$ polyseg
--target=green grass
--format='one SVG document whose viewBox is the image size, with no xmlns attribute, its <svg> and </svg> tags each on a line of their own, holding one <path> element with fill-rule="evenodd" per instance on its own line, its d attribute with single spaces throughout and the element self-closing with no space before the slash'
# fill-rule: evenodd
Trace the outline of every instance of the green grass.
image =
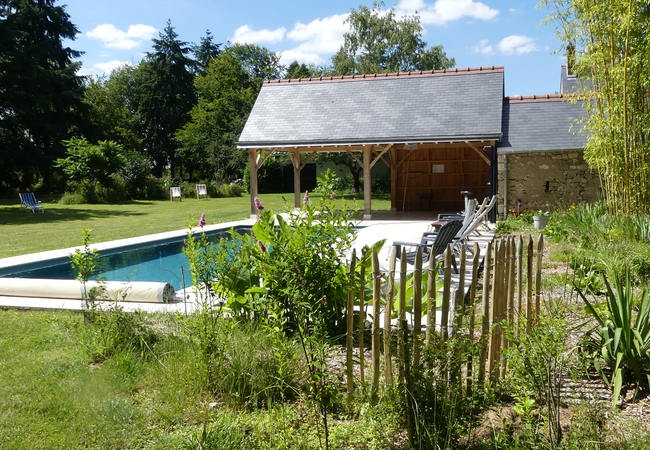
<svg viewBox="0 0 650 450">
<path fill-rule="evenodd" d="M 82 245 L 82 230 L 87 227 L 92 230 L 92 242 L 95 243 L 187 228 L 190 216 L 196 218 L 205 213 L 207 225 L 245 219 L 250 216 L 250 197 L 208 199 L 208 200 L 185 199 L 181 202 L 159 201 L 137 201 L 121 204 L 65 205 L 58 203 L 58 198 L 39 197 L 45 208 L 45 214 L 36 214 L 21 212 L 17 199 L 0 199 L 0 258 Z M 291 202 L 293 194 L 264 194 L 259 197 L 265 207 L 278 211 L 285 210 L 283 197 Z M 383 199 L 373 200 L 373 210 L 386 210 L 390 208 L 390 201 Z M 349 204 L 362 209 L 363 200 L 351 200 Z"/>
</svg>

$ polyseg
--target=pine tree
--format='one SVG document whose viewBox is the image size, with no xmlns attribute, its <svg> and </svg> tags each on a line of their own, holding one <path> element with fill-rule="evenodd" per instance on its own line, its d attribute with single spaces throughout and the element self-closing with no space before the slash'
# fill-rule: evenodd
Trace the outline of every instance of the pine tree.
<svg viewBox="0 0 650 450">
<path fill-rule="evenodd" d="M 55 0 L 0 0 L 0 184 L 0 189 L 6 191 L 18 188 L 23 189 L 32 187 L 42 178 L 44 186 L 49 189 L 55 188 L 51 168 L 55 160 L 66 153 L 62 141 L 80 133 L 83 126 L 83 78 L 76 75 L 81 63 L 72 61 L 82 54 L 62 44 L 65 39 L 74 40 L 78 30 L 71 22 L 63 6 L 54 6 Z"/>
<path fill-rule="evenodd" d="M 143 71 L 139 90 L 140 94 L 139 110 L 142 120 L 144 149 L 154 163 L 154 174 L 160 177 L 164 168 L 169 165 L 173 176 L 178 162 L 177 144 L 174 138 L 176 132 L 186 124 L 190 118 L 189 113 L 196 101 L 196 93 L 193 85 L 194 77 L 192 71 L 196 63 L 187 55 L 192 51 L 190 45 L 178 39 L 178 35 L 168 20 L 166 27 L 153 42 L 153 52 L 147 54 L 141 65 Z"/>
</svg>

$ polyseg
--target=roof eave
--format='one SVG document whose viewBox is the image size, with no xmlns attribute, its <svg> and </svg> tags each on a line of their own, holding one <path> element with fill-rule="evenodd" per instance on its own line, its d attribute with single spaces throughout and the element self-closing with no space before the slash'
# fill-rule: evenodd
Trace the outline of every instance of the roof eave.
<svg viewBox="0 0 650 450">
<path fill-rule="evenodd" d="M 361 139 L 314 141 L 265 141 L 251 142 L 241 141 L 237 143 L 237 148 L 243 149 L 252 148 L 315 147 L 344 146 L 354 146 L 399 144 L 452 143 L 472 142 L 495 141 L 500 141 L 502 137 L 502 133 L 459 136 L 414 137 L 404 138 L 376 139 Z"/>
</svg>

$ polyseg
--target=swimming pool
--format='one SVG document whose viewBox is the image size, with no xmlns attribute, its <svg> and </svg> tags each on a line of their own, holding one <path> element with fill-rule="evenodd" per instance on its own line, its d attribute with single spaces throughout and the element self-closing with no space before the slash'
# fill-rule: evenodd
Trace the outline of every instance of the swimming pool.
<svg viewBox="0 0 650 450">
<path fill-rule="evenodd" d="M 169 283 L 177 290 L 187 287 L 192 283 L 188 261 L 182 251 L 184 243 L 184 235 L 176 237 L 99 251 L 100 255 L 97 268 L 92 279 L 102 278 L 107 281 L 141 281 Z M 72 269 L 69 256 L 56 258 L 0 269 L 0 277 L 5 278 L 63 279 L 70 280 L 75 279 L 77 273 Z M 213 242 L 224 236 L 228 236 L 230 228 L 222 228 L 205 232 Z M 243 226 L 234 226 L 234 230 L 241 234 L 247 233 L 251 227 Z"/>
</svg>

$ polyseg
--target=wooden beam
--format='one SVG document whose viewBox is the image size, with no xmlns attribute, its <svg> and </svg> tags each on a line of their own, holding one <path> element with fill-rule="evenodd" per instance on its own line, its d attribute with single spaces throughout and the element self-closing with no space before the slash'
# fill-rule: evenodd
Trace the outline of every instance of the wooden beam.
<svg viewBox="0 0 650 450">
<path fill-rule="evenodd" d="M 255 217 L 259 214 L 255 205 L 254 198 L 258 196 L 258 175 L 257 177 L 258 167 L 256 162 L 257 160 L 257 149 L 249 149 L 250 167 L 250 197 L 251 217 Z"/>
<path fill-rule="evenodd" d="M 258 170 L 264 163 L 274 152 L 273 150 L 260 149 L 255 163 Z"/>
<path fill-rule="evenodd" d="M 488 165 L 489 167 L 491 164 L 490 159 L 477 147 L 471 142 L 466 142 L 466 144 L 476 152 Z"/>
<path fill-rule="evenodd" d="M 318 152 L 316 151 L 312 151 L 311 153 L 301 165 L 300 168 L 301 171 L 309 162 Z"/>
<path fill-rule="evenodd" d="M 359 164 L 359 166 L 363 167 L 363 162 L 359 159 L 358 159 L 356 155 L 353 154 L 352 150 L 346 149 L 347 153 Z"/>
<path fill-rule="evenodd" d="M 381 160 L 383 155 L 391 148 L 392 148 L 393 144 L 388 144 L 384 149 L 379 152 L 375 152 L 377 153 L 374 160 L 371 163 L 371 168 L 380 160 Z"/>
<path fill-rule="evenodd" d="M 289 153 L 292 164 L 294 168 L 294 207 L 299 209 L 300 205 L 300 192 L 301 188 L 300 183 L 300 175 L 301 171 L 300 160 L 300 152 L 292 152 Z"/>
</svg>

